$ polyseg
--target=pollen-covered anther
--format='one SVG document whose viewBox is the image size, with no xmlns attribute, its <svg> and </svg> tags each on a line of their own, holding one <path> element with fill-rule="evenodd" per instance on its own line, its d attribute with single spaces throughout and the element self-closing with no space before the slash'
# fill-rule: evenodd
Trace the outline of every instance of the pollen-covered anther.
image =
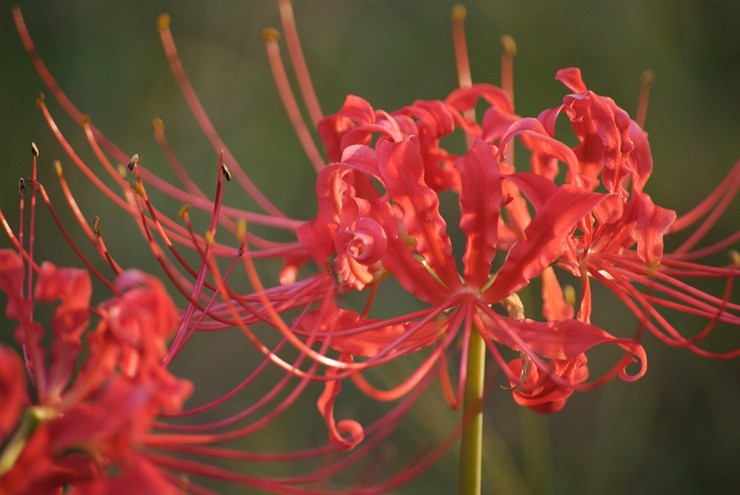
<svg viewBox="0 0 740 495">
<path fill-rule="evenodd" d="M 45 95 L 43 92 L 39 92 L 36 99 L 36 103 L 39 107 L 40 106 L 44 103 L 45 99 Z"/>
<path fill-rule="evenodd" d="M 215 243 L 215 239 L 213 233 L 209 230 L 204 233 L 204 238 L 207 244 L 207 245 L 211 246 Z"/>
<path fill-rule="evenodd" d="M 178 216 L 180 219 L 184 219 L 188 216 L 189 216 L 190 205 L 183 205 L 178 212 Z"/>
<path fill-rule="evenodd" d="M 93 221 L 93 229 L 96 235 L 100 236 L 100 227 L 101 219 L 99 216 L 95 216 L 94 220 Z"/>
<path fill-rule="evenodd" d="M 138 182 L 130 182 L 130 185 L 133 190 L 138 194 L 143 197 L 145 197 L 145 191 L 142 185 Z"/>
<path fill-rule="evenodd" d="M 516 56 L 517 52 L 517 46 L 515 41 L 513 37 L 507 34 L 502 34 L 500 40 L 504 49 L 505 54 L 511 57 Z"/>
<path fill-rule="evenodd" d="M 232 175 L 228 167 L 225 163 L 222 163 L 221 166 L 222 174 L 226 181 L 231 181 L 232 179 Z"/>
<path fill-rule="evenodd" d="M 63 168 L 59 159 L 53 161 L 53 165 L 55 173 L 56 173 L 57 177 L 62 177 L 63 175 Z"/>
<path fill-rule="evenodd" d="M 33 156 L 38 157 L 39 155 L 39 150 L 35 142 L 31 142 L 31 148 L 32 154 Z"/>
<path fill-rule="evenodd" d="M 729 252 L 729 256 L 731 261 L 732 266 L 736 267 L 740 265 L 740 253 L 736 250 L 732 250 Z"/>
<path fill-rule="evenodd" d="M 576 303 L 576 294 L 575 289 L 572 285 L 568 284 L 563 287 L 563 295 L 565 302 L 568 306 L 574 307 Z"/>
<path fill-rule="evenodd" d="M 466 7 L 462 4 L 455 4 L 452 9 L 451 14 L 452 21 L 455 23 L 462 23 L 466 19 L 467 13 Z"/>
<path fill-rule="evenodd" d="M 131 157 L 129 162 L 127 166 L 130 171 L 133 171 L 135 166 L 139 165 L 141 157 L 138 153 L 134 153 Z"/>
<path fill-rule="evenodd" d="M 164 123 L 162 119 L 158 117 L 154 117 L 152 121 L 152 126 L 153 130 L 157 132 L 161 132 L 164 131 Z"/>
<path fill-rule="evenodd" d="M 170 15 L 166 13 L 161 13 L 157 20 L 157 26 L 160 31 L 168 29 L 171 21 L 171 19 Z"/>
<path fill-rule="evenodd" d="M 281 35 L 277 29 L 273 28 L 266 28 L 261 31 L 261 36 L 265 42 L 276 42 L 280 39 Z"/>
<path fill-rule="evenodd" d="M 85 114 L 83 114 L 80 120 L 80 124 L 83 128 L 91 124 L 91 120 L 89 116 L 90 115 Z"/>
</svg>

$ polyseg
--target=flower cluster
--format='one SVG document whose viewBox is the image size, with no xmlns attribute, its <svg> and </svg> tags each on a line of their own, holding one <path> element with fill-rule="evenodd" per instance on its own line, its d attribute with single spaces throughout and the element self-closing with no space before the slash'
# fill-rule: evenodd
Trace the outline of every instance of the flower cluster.
<svg viewBox="0 0 740 495">
<path fill-rule="evenodd" d="M 417 101 L 396 111 L 384 111 L 352 94 L 334 115 L 322 115 L 301 51 L 289 0 L 280 0 L 280 13 L 300 91 L 324 149 L 322 154 L 303 120 L 283 67 L 276 30 L 264 30 L 268 56 L 287 113 L 316 173 L 316 215 L 298 220 L 284 214 L 258 189 L 218 135 L 184 73 L 165 14 L 157 23 L 169 63 L 191 111 L 218 154 L 214 196 L 204 193 L 169 146 L 161 119 L 154 119 L 154 136 L 183 187 L 168 183 L 146 167 L 138 154 L 125 153 L 81 114 L 56 83 L 36 51 L 18 8 L 14 12 L 17 28 L 41 78 L 67 114 L 81 124 L 90 149 L 118 190 L 108 186 L 70 145 L 41 97 L 38 101 L 43 117 L 71 161 L 105 196 L 138 221 L 146 245 L 185 304 L 178 310 L 159 279 L 124 267 L 106 247 L 97 220 L 89 223 L 78 206 L 59 164 L 56 171 L 64 197 L 80 227 L 115 278 L 111 283 L 75 244 L 36 173 L 36 147 L 32 179 L 22 184 L 21 213 L 27 185 L 32 192 L 29 242 L 0 217 L 15 250 L 0 250 L 0 289 L 8 295 L 7 317 L 18 322 L 15 338 L 24 356 L 0 346 L 0 446 L 0 492 L 52 492 L 68 485 L 73 493 L 211 493 L 180 475 L 214 478 L 284 493 L 322 493 L 314 484 L 338 474 L 383 440 L 431 382 L 438 379 L 451 408 L 462 407 L 473 371 L 489 355 L 506 378 L 506 387 L 518 404 L 539 412 L 558 412 L 575 391 L 590 389 L 614 378 L 636 381 L 647 371 L 647 358 L 640 340 L 645 329 L 669 344 L 709 357 L 730 358 L 740 354 L 738 347 L 721 353 L 704 344 L 720 325 L 740 325 L 740 305 L 730 300 L 732 283 L 740 271 L 737 254 L 727 266 L 711 266 L 703 260 L 736 244 L 740 232 L 700 249 L 698 243 L 734 198 L 740 185 L 740 161 L 710 196 L 685 216 L 655 204 L 646 190 L 653 166 L 642 110 L 636 122 L 612 100 L 588 89 L 578 68 L 561 69 L 555 76 L 569 90 L 560 104 L 531 118 L 515 114 L 511 71 L 514 43 L 506 37 L 501 86 L 471 83 L 459 8 L 453 18 L 460 87 L 441 100 Z M 183 410 L 194 385 L 171 374 L 168 367 L 195 334 L 236 328 L 264 360 L 235 389 L 210 403 Z M 250 435 L 275 422 L 313 383 L 323 390 L 315 401 L 331 442 L 311 449 L 283 454 L 245 452 L 221 444 Z M 35 263 L 33 234 L 38 194 L 88 271 Z M 283 373 L 266 396 L 253 397 L 242 411 L 219 420 L 184 425 L 165 420 L 210 412 L 244 390 L 269 366 Z M 623 336 L 591 323 L 603 304 L 591 295 L 594 280 L 604 285 L 635 314 L 638 324 L 633 335 Z M 335 417 L 335 404 L 347 382 L 372 399 L 399 404 L 370 425 Z M 224 460 L 261 463 L 303 461 L 326 456 L 337 462 L 314 466 L 309 474 L 274 478 L 248 475 L 212 464 Z M 416 359 L 413 373 L 388 389 L 376 387 L 369 375 L 408 356 Z M 440 455 L 437 449 L 410 468 L 352 493 L 380 493 L 409 479 Z M 230 181 L 240 184 L 261 210 L 248 211 L 224 204 L 223 190 Z M 611 346 L 621 355 L 593 379 L 587 354 L 597 346 Z M 151 187 L 187 205 L 176 218 L 157 209 L 147 190 Z M 707 323 L 693 336 L 684 336 L 668 318 L 672 312 L 691 314 Z M 398 290 L 416 301 L 413 309 L 390 315 L 378 300 Z M 47 332 L 34 318 L 35 305 L 58 301 Z M 90 273 L 107 286 L 112 298 L 92 307 Z M 190 220 L 190 206 L 211 216 L 205 235 L 198 235 Z M 278 260 L 283 268 L 275 281 L 267 281 L 257 265 L 263 260 Z M 664 238 L 701 222 L 676 250 L 665 249 Z M 713 295 L 700 288 L 701 278 L 726 280 L 724 295 Z M 292 236 L 286 243 L 252 232 L 250 225 Z M 522 292 L 540 288 L 541 305 L 525 308 Z M 241 267 L 250 289 L 237 291 L 231 283 Z M 518 143 L 528 152 L 527 168 L 514 162 Z M 555 135 L 558 120 L 569 123 L 571 135 Z M 252 328 L 256 325 L 268 328 L 268 337 Z"/>
</svg>

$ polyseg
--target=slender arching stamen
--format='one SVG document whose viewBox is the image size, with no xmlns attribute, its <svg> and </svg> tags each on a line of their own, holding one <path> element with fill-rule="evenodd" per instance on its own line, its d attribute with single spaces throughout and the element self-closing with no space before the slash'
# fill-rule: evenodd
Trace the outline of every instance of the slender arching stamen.
<svg viewBox="0 0 740 495">
<path fill-rule="evenodd" d="M 513 61 L 517 53 L 517 46 L 513 37 L 507 34 L 503 34 L 501 37 L 501 42 L 503 47 L 503 51 L 501 57 L 501 87 L 509 96 L 512 102 L 514 102 L 514 86 Z"/>
<path fill-rule="evenodd" d="M 122 271 L 121 267 L 111 256 L 106 247 L 99 229 L 100 220 L 98 216 L 93 224 L 94 228 L 91 229 L 89 223 L 82 212 L 73 195 L 64 175 L 62 166 L 60 160 L 55 160 L 54 163 L 55 172 L 66 201 L 75 218 L 88 239 L 97 249 L 102 258 L 105 259 L 116 275 Z"/>
<path fill-rule="evenodd" d="M 28 246 L 29 262 L 29 267 L 27 275 L 28 279 L 27 284 L 27 297 L 29 301 L 33 302 L 33 263 L 35 240 L 36 208 L 37 180 L 37 164 L 39 153 L 38 148 L 34 142 L 31 143 L 32 155 L 31 199 Z M 31 315 L 33 308 L 33 304 L 29 304 Z"/>
<path fill-rule="evenodd" d="M 118 291 L 110 281 L 100 273 L 86 256 L 81 251 L 74 241 L 56 212 L 44 187 L 40 182 L 38 185 L 40 194 L 43 202 L 45 203 L 55 223 L 71 248 L 91 273 L 109 289 L 115 294 L 118 294 Z"/>
<path fill-rule="evenodd" d="M 451 17 L 452 21 L 453 35 L 458 82 L 459 88 L 468 88 L 472 86 L 472 80 L 464 26 L 464 22 L 467 14 L 466 9 L 462 4 L 457 4 L 453 6 Z"/>
<path fill-rule="evenodd" d="M 296 26 L 291 0 L 279 0 L 279 9 L 283 30 L 285 34 L 288 51 L 302 96 L 312 122 L 314 128 L 323 117 L 323 114 L 318 101 L 303 53 Z"/>
<path fill-rule="evenodd" d="M 655 76 L 654 72 L 650 70 L 645 70 L 640 77 L 640 91 L 635 121 L 640 127 L 644 129 L 645 125 L 648 107 L 649 93 L 651 87 L 655 80 Z"/>
<path fill-rule="evenodd" d="M 169 27 L 170 21 L 169 15 L 163 13 L 158 20 L 158 27 L 162 44 L 172 72 L 175 77 L 187 104 L 200 127 L 216 152 L 223 152 L 226 160 L 230 165 L 237 181 L 262 209 L 269 214 L 281 217 L 286 217 L 259 189 L 248 177 L 236 158 L 230 151 L 219 135 L 196 94 L 186 74 L 183 66 L 177 54 L 176 46 Z"/>
<path fill-rule="evenodd" d="M 275 82 L 286 112 L 300 142 L 307 156 L 317 172 L 321 171 L 325 164 L 305 123 L 290 85 L 280 53 L 278 41 L 280 35 L 278 31 L 271 28 L 262 30 L 262 36 L 265 43 L 268 58 Z"/>
<path fill-rule="evenodd" d="M 445 352 L 457 335 L 459 327 L 466 315 L 464 311 L 456 311 L 449 323 L 445 337 L 414 371 L 411 375 L 400 384 L 388 390 L 382 390 L 375 387 L 368 382 L 361 374 L 357 373 L 350 375 L 350 377 L 359 390 L 376 400 L 383 401 L 392 401 L 400 398 L 407 394 L 420 383 L 433 367 L 435 366 L 440 355 Z"/>
</svg>

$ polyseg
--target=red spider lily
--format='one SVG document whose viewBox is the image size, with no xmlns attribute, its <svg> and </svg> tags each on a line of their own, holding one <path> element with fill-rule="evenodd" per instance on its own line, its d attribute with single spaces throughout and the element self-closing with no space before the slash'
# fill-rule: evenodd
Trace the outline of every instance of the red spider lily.
<svg viewBox="0 0 740 495">
<path fill-rule="evenodd" d="M 360 446 L 346 460 L 383 437 L 378 431 L 394 423 L 438 372 L 451 406 L 461 404 L 470 342 L 478 333 L 509 380 L 516 401 L 537 411 L 560 410 L 574 390 L 584 390 L 617 376 L 629 381 L 646 372 L 645 353 L 636 339 L 614 337 L 591 323 L 590 277 L 602 281 L 639 315 L 641 323 L 674 344 L 692 348 L 712 331 L 715 322 L 737 323 L 736 306 L 726 297 L 712 297 L 683 283 L 679 278 L 695 275 L 733 280 L 737 267 L 713 269 L 689 261 L 726 247 L 738 237 L 692 253 L 697 235 L 674 253 L 663 254 L 662 238 L 669 229 L 679 230 L 718 203 L 706 226 L 727 206 L 720 196 L 737 190 L 737 168 L 709 202 L 671 228 L 672 213 L 654 205 L 644 189 L 652 164 L 644 132 L 612 101 L 589 92 L 573 70 L 558 73 L 572 92 L 560 107 L 528 120 L 513 113 L 511 71 L 504 70 L 503 88 L 471 84 L 460 32 L 456 36 L 461 86 L 443 101 L 416 102 L 394 113 L 377 110 L 361 98 L 350 96 L 337 114 L 323 118 L 303 62 L 288 1 L 280 1 L 290 54 L 304 99 L 326 149 L 327 166 L 311 139 L 285 76 L 274 30 L 265 32 L 270 61 L 289 117 L 317 172 L 318 215 L 309 222 L 287 218 L 253 184 L 218 135 L 184 74 L 165 16 L 158 23 L 166 53 L 187 102 L 216 151 L 224 150 L 218 165 L 219 180 L 213 201 L 192 181 L 167 143 L 161 121 L 155 121 L 154 136 L 184 185 L 182 189 L 162 180 L 104 137 L 64 96 L 38 57 L 17 11 L 16 20 L 39 73 L 67 113 L 81 122 L 90 147 L 122 192 L 107 188 L 73 150 L 40 100 L 43 115 L 74 164 L 105 194 L 140 222 L 142 233 L 164 271 L 188 303 L 163 363 L 170 363 L 195 332 L 238 327 L 266 359 L 302 381 L 266 422 L 274 418 L 312 380 L 326 383 L 318 402 L 336 449 Z M 261 420 L 223 435 L 204 428 L 171 427 L 172 433 L 149 439 L 149 446 L 231 459 L 250 458 L 209 444 L 246 435 L 262 426 Z M 334 404 L 344 380 L 350 378 L 361 391 L 380 400 L 408 399 L 378 424 L 365 428 L 351 420 L 335 421 Z M 159 466 L 287 491 L 287 485 L 315 481 L 342 468 L 342 463 L 309 475 L 266 484 L 206 465 L 151 454 L 148 459 Z M 379 391 L 361 373 L 425 348 L 427 353 L 418 369 L 398 386 Z M 155 208 L 146 190 L 150 186 L 212 215 L 207 235 L 195 235 L 187 210 L 181 212 L 184 225 Z M 390 277 L 425 306 L 422 310 L 376 318 L 372 301 Z M 661 307 L 683 310 L 711 320 L 699 337 L 682 339 L 658 312 Z M 599 344 L 614 344 L 626 354 L 608 373 L 589 383 L 586 352 Z M 440 194 L 457 194 L 465 246 L 460 264 L 453 255 L 452 223 L 440 213 Z M 542 279 L 544 322 L 527 319 L 517 293 L 536 279 Z M 222 204 L 223 179 L 237 181 L 261 208 L 261 212 L 244 211 Z M 264 343 L 249 327 L 258 321 L 271 325 L 301 356 L 294 361 Z M 97 229 L 90 229 L 59 173 L 65 198 L 98 251 L 116 273 L 122 269 L 106 248 Z M 583 281 L 578 313 L 555 277 L 554 264 L 565 267 Z M 279 285 L 265 287 L 253 264 L 266 257 L 284 261 Z M 276 242 L 246 231 L 243 221 L 296 234 L 296 242 Z M 517 136 L 531 152 L 530 172 L 515 171 L 509 142 Z M 555 138 L 554 119 L 565 112 L 580 143 L 572 148 Z M 255 291 L 239 295 L 228 285 L 240 261 Z M 459 154 L 446 150 L 441 139 L 461 130 L 470 146 Z M 453 389 L 446 364 L 461 343 L 457 393 Z M 368 294 L 362 311 L 349 310 L 340 296 L 353 292 Z M 128 184 L 107 157 L 129 164 L 135 182 Z M 473 114 L 479 99 L 489 106 L 478 123 Z M 194 250 L 201 265 L 192 266 L 180 250 Z M 236 235 L 237 247 L 217 240 L 226 231 Z M 317 273 L 301 276 L 310 258 L 320 267 Z M 569 167 L 563 184 L 557 183 L 559 161 Z M 411 470 L 381 486 L 391 486 L 411 477 Z M 625 368 L 636 359 L 640 366 L 630 376 Z"/>
</svg>

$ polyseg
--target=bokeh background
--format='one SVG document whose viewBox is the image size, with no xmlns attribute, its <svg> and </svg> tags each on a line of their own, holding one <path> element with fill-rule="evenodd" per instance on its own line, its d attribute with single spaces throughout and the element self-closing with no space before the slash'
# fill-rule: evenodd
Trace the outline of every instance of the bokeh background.
<svg viewBox="0 0 740 495">
<path fill-rule="evenodd" d="M 163 117 L 171 143 L 198 181 L 213 185 L 214 153 L 189 115 L 162 53 L 155 25 L 158 13 L 169 12 L 180 56 L 203 103 L 222 136 L 253 178 L 279 206 L 303 219 L 313 215 L 313 171 L 300 148 L 277 97 L 260 36 L 260 29 L 280 24 L 275 1 L 89 1 L 19 2 L 40 52 L 71 100 L 123 149 L 141 153 L 149 167 L 169 176 L 151 133 L 151 117 Z M 716 185 L 739 157 L 740 144 L 740 3 L 727 0 L 670 0 L 610 2 L 570 1 L 557 2 L 472 0 L 466 3 L 468 43 L 474 81 L 499 82 L 500 34 L 509 33 L 518 43 L 515 78 L 517 112 L 525 116 L 558 105 L 566 90 L 552 78 L 559 67 L 580 66 L 588 86 L 634 113 L 642 70 L 651 69 L 656 73 L 647 121 L 656 169 L 648 189 L 657 204 L 685 212 Z M 649 335 L 643 342 L 649 356 L 649 372 L 632 385 L 618 382 L 572 397 L 563 412 L 543 417 L 513 405 L 510 394 L 493 385 L 487 405 L 485 493 L 514 494 L 653 494 L 737 493 L 740 482 L 737 460 L 740 456 L 740 364 L 703 360 L 684 350 L 666 348 Z M 418 99 L 444 98 L 456 85 L 449 15 L 452 2 L 296 0 L 295 9 L 304 50 L 324 112 L 336 111 L 349 92 L 365 97 L 377 108 L 394 109 Z M 50 164 L 60 158 L 87 216 L 101 215 L 106 241 L 123 262 L 159 273 L 135 226 L 76 173 L 44 123 L 34 101 L 42 87 L 12 25 L 9 2 L 1 0 L 0 15 L 0 206 L 12 222 L 17 216 L 17 179 L 30 173 L 29 141 L 35 141 L 41 150 L 40 178 L 61 205 Z M 202 389 L 215 393 L 239 376 L 249 353 L 242 338 L 225 335 L 195 342 L 176 368 L 185 375 L 197 374 Z M 451 421 L 436 387 L 396 438 L 396 444 L 431 445 L 450 429 Z M 456 452 L 452 451 L 418 480 L 394 493 L 454 493 L 456 485 Z M 310 398 L 303 412 L 292 412 L 294 419 L 311 418 L 319 428 L 286 427 L 245 441 L 245 449 L 269 442 L 278 449 L 304 435 L 314 442 L 324 435 Z M 37 226 L 37 255 L 60 264 L 78 264 L 45 213 Z M 636 321 L 617 305 L 608 305 L 596 320 L 617 335 L 632 335 Z M 47 101 L 67 136 L 87 161 L 95 162 L 79 129 L 48 96 Z M 717 237 L 736 231 L 740 215 L 730 210 L 715 231 Z M 408 452 L 399 446 L 386 456 L 392 469 Z M 237 191 L 228 191 L 227 203 L 249 207 Z M 9 342 L 13 326 L 3 319 L 0 338 Z M 342 410 L 349 415 L 368 406 L 359 403 Z M 174 213 L 181 205 L 162 205 Z"/>
</svg>

